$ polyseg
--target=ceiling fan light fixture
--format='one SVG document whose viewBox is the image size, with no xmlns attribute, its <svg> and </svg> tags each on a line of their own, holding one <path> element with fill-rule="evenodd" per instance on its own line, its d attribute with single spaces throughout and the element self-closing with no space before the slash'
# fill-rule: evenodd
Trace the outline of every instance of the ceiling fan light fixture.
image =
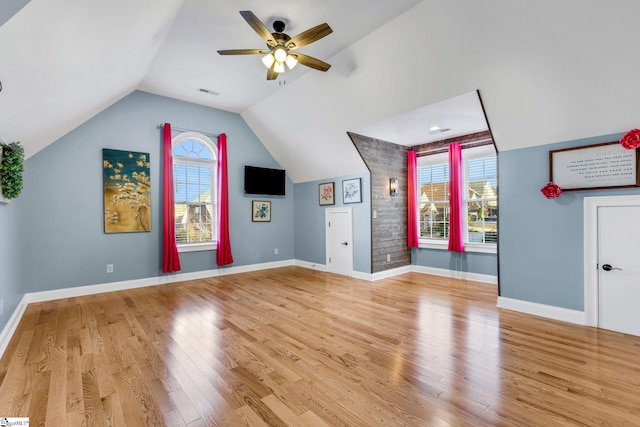
<svg viewBox="0 0 640 427">
<path fill-rule="evenodd" d="M 284 33 L 285 27 L 284 21 L 278 20 L 272 24 L 275 32 L 271 32 L 252 11 L 240 11 L 241 16 L 265 43 L 267 48 L 257 49 L 226 49 L 216 51 L 221 55 L 262 55 L 261 60 L 268 70 L 266 76 L 267 80 L 276 80 L 279 74 L 294 68 L 299 63 L 307 67 L 320 71 L 328 71 L 331 65 L 316 58 L 300 53 L 289 55 L 289 51 L 311 44 L 331 34 L 333 31 L 327 23 L 317 25 L 293 37 Z"/>
<path fill-rule="evenodd" d="M 275 62 L 275 58 L 273 54 L 271 53 L 268 54 L 262 57 L 262 61 L 264 65 L 268 68 L 270 68 L 273 64 Z"/>
<path fill-rule="evenodd" d="M 296 57 L 295 57 L 292 55 L 287 55 L 285 62 L 289 68 L 290 70 L 294 68 L 298 62 Z"/>
<path fill-rule="evenodd" d="M 288 55 L 286 50 L 281 46 L 279 46 L 273 51 L 273 55 L 276 61 L 281 63 L 284 62 Z"/>
<path fill-rule="evenodd" d="M 276 61 L 274 65 L 274 71 L 277 73 L 283 73 L 285 70 L 284 63 L 279 61 Z"/>
</svg>

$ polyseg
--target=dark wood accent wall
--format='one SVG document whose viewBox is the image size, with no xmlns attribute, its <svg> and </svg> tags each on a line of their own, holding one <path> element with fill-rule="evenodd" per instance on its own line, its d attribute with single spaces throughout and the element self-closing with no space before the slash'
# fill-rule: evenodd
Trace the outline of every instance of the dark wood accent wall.
<svg viewBox="0 0 640 427">
<path fill-rule="evenodd" d="M 371 269 L 372 273 L 410 265 L 411 261 L 411 252 L 407 245 L 407 157 L 408 147 L 352 133 L 348 134 L 371 173 L 371 204 L 372 242 Z M 390 197 L 389 181 L 390 177 L 397 177 L 399 182 L 399 195 Z M 386 261 L 388 255 L 391 261 Z"/>
</svg>

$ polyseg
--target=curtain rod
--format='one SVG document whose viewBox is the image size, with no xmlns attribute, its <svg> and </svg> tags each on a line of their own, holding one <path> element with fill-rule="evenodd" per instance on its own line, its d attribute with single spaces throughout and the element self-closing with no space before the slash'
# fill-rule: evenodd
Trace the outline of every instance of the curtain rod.
<svg viewBox="0 0 640 427">
<path fill-rule="evenodd" d="M 488 145 L 493 142 L 493 138 L 485 138 L 463 142 L 460 142 L 460 146 L 461 145 L 463 149 L 465 145 Z M 426 148 L 420 151 L 417 151 L 416 148 L 422 146 L 418 145 L 411 148 L 415 150 L 417 155 L 427 153 L 438 151 L 445 152 L 449 149 L 447 148 L 448 144 L 447 145 L 436 147 L 430 148 Z M 427 145 L 432 143 L 426 143 L 421 145 Z"/>
<path fill-rule="evenodd" d="M 171 131 L 184 132 L 195 132 L 214 138 L 218 138 L 219 135 L 200 131 L 196 130 L 177 127 L 171 126 Z M 163 129 L 164 127 L 164 123 L 157 126 L 158 129 Z"/>
</svg>

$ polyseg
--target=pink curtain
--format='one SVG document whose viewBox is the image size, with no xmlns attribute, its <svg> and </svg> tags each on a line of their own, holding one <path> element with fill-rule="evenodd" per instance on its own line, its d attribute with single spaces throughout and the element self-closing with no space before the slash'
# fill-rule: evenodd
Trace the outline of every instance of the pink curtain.
<svg viewBox="0 0 640 427">
<path fill-rule="evenodd" d="M 408 219 L 407 223 L 408 227 L 408 247 L 418 247 L 419 243 L 418 238 L 418 227 L 417 198 L 417 157 L 415 151 L 412 150 L 408 152 L 408 174 L 407 178 L 408 182 L 407 189 L 408 187 Z"/>
<path fill-rule="evenodd" d="M 216 258 L 218 267 L 233 263 L 233 259 L 230 242 L 229 231 L 229 213 L 228 190 L 227 155 L 226 134 L 220 134 L 218 137 L 218 174 L 217 178 L 218 206 L 218 234 L 217 253 Z"/>
<path fill-rule="evenodd" d="M 450 232 L 448 248 L 451 251 L 460 252 L 464 252 L 463 223 L 463 196 L 462 167 L 462 152 L 460 144 L 457 142 L 449 144 L 448 151 L 449 156 L 450 178 L 449 182 L 450 188 Z"/>
<path fill-rule="evenodd" d="M 164 162 L 163 179 L 163 250 L 162 271 L 165 273 L 172 273 L 181 270 L 177 246 L 175 232 L 175 217 L 174 194 L 172 147 L 171 127 L 169 123 L 165 123 L 163 130 L 163 158 Z"/>
</svg>

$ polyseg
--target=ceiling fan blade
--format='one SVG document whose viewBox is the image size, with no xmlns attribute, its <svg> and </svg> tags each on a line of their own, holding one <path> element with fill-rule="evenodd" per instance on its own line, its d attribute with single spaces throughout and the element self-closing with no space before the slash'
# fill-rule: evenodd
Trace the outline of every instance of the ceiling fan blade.
<svg viewBox="0 0 640 427">
<path fill-rule="evenodd" d="M 318 40 L 332 33 L 333 32 L 329 25 L 325 23 L 319 25 L 309 29 L 301 33 L 294 37 L 286 43 L 286 47 L 290 50 L 296 49 L 309 44 Z"/>
<path fill-rule="evenodd" d="M 295 56 L 299 63 L 308 67 L 313 68 L 320 71 L 326 71 L 332 66 L 325 62 L 313 57 L 304 54 L 298 53 L 293 53 L 290 55 Z"/>
<path fill-rule="evenodd" d="M 276 41 L 271 33 L 263 23 L 250 11 L 240 11 L 239 13 L 261 38 L 266 42 L 268 46 L 272 47 L 276 45 Z"/>
<path fill-rule="evenodd" d="M 275 63 L 268 69 L 267 74 L 267 80 L 273 80 L 277 79 L 278 75 L 278 73 L 276 73 L 274 69 L 275 67 Z"/>
<path fill-rule="evenodd" d="M 263 49 L 234 49 L 230 50 L 218 50 L 217 52 L 221 55 L 241 55 L 262 54 L 266 54 L 270 51 L 269 50 Z"/>
</svg>

